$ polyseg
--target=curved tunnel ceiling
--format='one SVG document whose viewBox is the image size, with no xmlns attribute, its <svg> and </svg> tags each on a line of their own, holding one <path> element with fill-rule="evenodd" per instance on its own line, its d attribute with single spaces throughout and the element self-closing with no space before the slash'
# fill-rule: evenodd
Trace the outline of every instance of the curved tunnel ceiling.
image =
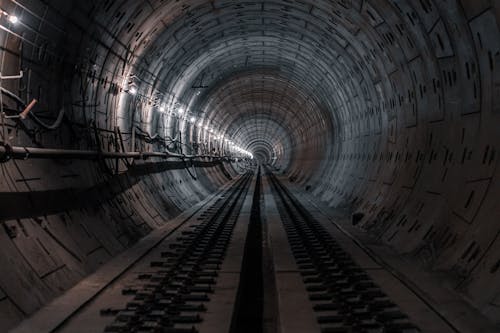
<svg viewBox="0 0 500 333">
<path fill-rule="evenodd" d="M 160 35 L 153 45 L 162 45 L 166 52 L 158 54 L 158 62 L 162 67 L 148 66 L 149 72 L 155 73 L 155 82 L 168 82 L 167 90 L 176 92 L 180 100 L 188 100 L 189 110 L 198 116 L 202 115 L 210 123 L 215 123 L 219 131 L 226 133 L 230 127 L 240 126 L 230 118 L 239 119 L 242 112 L 246 118 L 252 113 L 268 112 L 268 118 L 281 123 L 296 122 L 286 126 L 287 150 L 299 150 L 296 142 L 308 140 L 310 136 L 319 136 L 318 141 L 331 142 L 333 137 L 326 135 L 332 124 L 330 111 L 318 103 L 332 104 L 329 98 L 325 98 L 329 87 L 323 83 L 329 62 L 334 61 L 334 56 L 327 54 L 332 50 L 317 48 L 318 42 L 307 35 L 316 36 L 303 30 L 311 16 L 300 23 L 296 21 L 296 17 L 282 17 L 277 21 L 274 4 L 270 2 L 265 4 L 249 3 L 228 4 L 214 10 L 211 4 L 203 3 L 199 6 L 193 4 L 177 22 Z M 233 138 L 245 147 L 249 146 L 247 140 L 255 141 L 254 135 L 250 133 Z M 192 91 L 197 86 L 202 87 L 219 86 L 205 93 L 211 96 L 201 95 L 199 90 L 193 97 Z M 260 139 L 270 146 L 284 145 L 283 139 L 273 142 L 264 136 Z M 308 132 L 317 126 L 322 130 L 313 134 Z M 171 43 L 173 39 L 179 40 L 181 35 L 183 42 Z M 231 95 L 229 102 L 224 101 L 227 95 Z M 250 131 L 239 129 L 239 133 L 246 133 Z M 306 14 L 296 7 L 300 15 Z M 221 100 L 215 106 L 213 100 Z M 231 103 L 230 108 L 222 103 Z M 255 75 L 260 71 L 263 75 Z"/>
<path fill-rule="evenodd" d="M 485 292 L 483 285 L 499 285 L 498 226 L 500 115 L 500 8 L 498 1 L 480 0 L 401 0 L 275 1 L 197 0 L 169 1 L 156 0 L 30 1 L 4 0 L 1 9 L 19 14 L 20 25 L 8 24 L 2 16 L 2 74 L 23 70 L 26 74 L 18 83 L 2 81 L 3 86 L 27 101 L 38 98 L 37 112 L 48 121 L 61 119 L 57 132 L 30 120 L 11 125 L 0 141 L 25 146 L 120 150 L 116 138 L 119 129 L 125 149 L 152 152 L 166 148 L 153 139 L 162 137 L 178 144 L 181 152 L 241 156 L 231 143 L 252 153 L 258 162 L 271 164 L 299 186 L 346 214 L 359 211 L 365 215 L 358 226 L 394 248 L 435 270 L 445 271 L 460 280 L 458 290 L 485 314 L 498 319 L 499 288 Z M 116 175 L 103 175 L 99 163 L 26 161 L 2 165 L 1 190 L 7 193 L 64 190 L 101 185 L 107 192 L 95 196 L 111 221 L 109 239 L 125 234 L 133 241 L 135 229 L 142 234 L 160 224 L 155 216 L 166 218 L 198 201 L 227 181 L 219 169 L 203 168 L 195 182 L 185 170 L 166 171 L 157 166 L 153 174 L 115 179 Z M 74 204 L 59 211 L 70 211 L 91 225 L 103 217 Z M 129 224 L 125 231 L 112 224 L 125 216 Z M 5 108 L 16 111 L 20 106 L 9 100 Z M 59 207 L 58 200 L 45 199 L 50 207 Z M 243 172 L 247 166 L 237 164 L 234 168 Z M 116 172 L 127 170 L 126 162 Z M 36 208 L 30 195 L 26 201 Z"/>
<path fill-rule="evenodd" d="M 129 0 L 113 7 L 126 15 L 129 24 L 136 25 L 130 31 L 116 30 L 117 39 L 129 46 L 135 56 L 127 70 L 141 79 L 140 90 L 146 96 L 160 96 L 158 103 L 172 110 L 175 102 L 185 105 L 190 114 L 252 152 L 260 161 L 270 161 L 301 184 L 312 186 L 316 195 L 338 207 L 355 207 L 366 214 L 363 226 L 395 246 L 401 252 L 416 250 L 431 237 L 442 237 L 440 262 L 455 262 L 456 254 L 464 252 L 471 244 L 466 232 L 473 217 L 479 221 L 476 228 L 486 227 L 492 217 L 471 212 L 470 196 L 491 197 L 486 187 L 473 185 L 479 179 L 492 181 L 496 163 L 482 164 L 482 156 L 498 149 L 498 112 L 494 112 L 494 98 L 490 89 L 499 60 L 498 7 L 494 10 L 486 1 L 373 1 L 207 1 L 151 2 L 149 7 Z M 202 127 L 192 124 L 181 128 L 186 142 L 211 142 L 215 138 Z M 485 252 L 495 240 L 478 231 L 477 241 Z M 398 230 L 408 218 L 414 227 L 403 233 Z M 176 119 L 167 126 L 174 137 L 179 123 Z M 477 168 L 465 164 L 477 157 Z M 471 286 L 470 294 L 481 293 Z"/>
</svg>

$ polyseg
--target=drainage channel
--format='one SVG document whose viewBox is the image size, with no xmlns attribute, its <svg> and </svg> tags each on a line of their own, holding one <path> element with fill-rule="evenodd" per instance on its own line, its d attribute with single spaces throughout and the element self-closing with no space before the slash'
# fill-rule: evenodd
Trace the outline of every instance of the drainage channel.
<svg viewBox="0 0 500 333">
<path fill-rule="evenodd" d="M 202 313 L 206 310 L 205 303 L 210 301 L 210 295 L 216 282 L 219 270 L 224 258 L 244 198 L 247 191 L 251 176 L 246 175 L 231 189 L 224 194 L 225 199 L 220 199 L 200 217 L 201 223 L 192 225 L 190 230 L 186 230 L 170 244 L 168 250 L 161 252 L 161 259 L 150 263 L 153 272 L 139 275 L 138 279 L 143 282 L 139 287 L 122 289 L 122 295 L 133 295 L 133 299 L 122 308 L 107 308 L 101 310 L 101 316 L 114 316 L 113 322 L 104 328 L 104 332 L 152 332 L 175 333 L 197 333 L 196 325 L 202 321 Z"/>
<path fill-rule="evenodd" d="M 314 311 L 322 332 L 346 333 L 351 332 L 380 332 L 409 333 L 420 332 L 419 328 L 410 322 L 407 316 L 387 296 L 338 244 L 332 237 L 283 186 L 272 173 L 268 172 L 273 191 L 292 252 L 313 306 Z"/>
<path fill-rule="evenodd" d="M 253 198 L 249 224 L 245 244 L 241 270 L 240 280 L 231 325 L 230 333 L 244 333 L 248 332 L 257 333 L 263 332 L 264 298 L 263 263 L 263 229 L 261 217 L 261 171 L 259 166 Z"/>
</svg>

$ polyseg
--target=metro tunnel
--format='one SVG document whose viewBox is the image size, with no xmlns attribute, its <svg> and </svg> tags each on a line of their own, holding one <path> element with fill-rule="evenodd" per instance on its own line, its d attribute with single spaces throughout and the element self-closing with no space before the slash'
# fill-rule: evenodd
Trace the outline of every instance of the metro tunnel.
<svg viewBox="0 0 500 333">
<path fill-rule="evenodd" d="M 139 332 L 143 333 L 304 332 L 500 332 L 500 2 L 493 0 L 17 0 L 0 0 L 0 332 Z"/>
</svg>

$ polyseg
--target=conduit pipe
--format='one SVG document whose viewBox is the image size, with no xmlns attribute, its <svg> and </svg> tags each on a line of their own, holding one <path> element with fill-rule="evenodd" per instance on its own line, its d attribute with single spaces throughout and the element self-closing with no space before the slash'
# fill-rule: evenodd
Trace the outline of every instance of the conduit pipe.
<svg viewBox="0 0 500 333">
<path fill-rule="evenodd" d="M 0 162 L 6 162 L 12 159 L 26 159 L 30 158 L 49 159 L 74 159 L 87 160 L 110 159 L 143 159 L 143 160 L 154 157 L 166 159 L 171 158 L 176 158 L 184 160 L 203 159 L 232 161 L 232 157 L 224 156 L 200 155 L 185 155 L 168 152 L 102 152 L 91 150 L 77 150 L 57 149 L 13 146 L 7 145 L 0 145 Z"/>
</svg>

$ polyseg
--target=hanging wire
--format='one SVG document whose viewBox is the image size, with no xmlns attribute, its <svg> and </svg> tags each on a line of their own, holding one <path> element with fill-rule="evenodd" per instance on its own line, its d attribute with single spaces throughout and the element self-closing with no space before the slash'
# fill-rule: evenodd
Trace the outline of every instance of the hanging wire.
<svg viewBox="0 0 500 333">
<path fill-rule="evenodd" d="M 32 112 L 29 112 L 28 115 L 34 122 L 43 128 L 47 130 L 52 131 L 58 129 L 60 126 L 65 113 L 64 107 L 61 107 L 57 117 L 53 124 L 47 124 Z M 5 95 L 11 98 L 17 102 L 19 107 L 20 105 L 24 109 L 28 107 L 24 100 L 9 90 L 0 86 L 1 93 L 2 96 Z M 2 113 L 3 111 L 3 98 L 2 100 Z"/>
</svg>

